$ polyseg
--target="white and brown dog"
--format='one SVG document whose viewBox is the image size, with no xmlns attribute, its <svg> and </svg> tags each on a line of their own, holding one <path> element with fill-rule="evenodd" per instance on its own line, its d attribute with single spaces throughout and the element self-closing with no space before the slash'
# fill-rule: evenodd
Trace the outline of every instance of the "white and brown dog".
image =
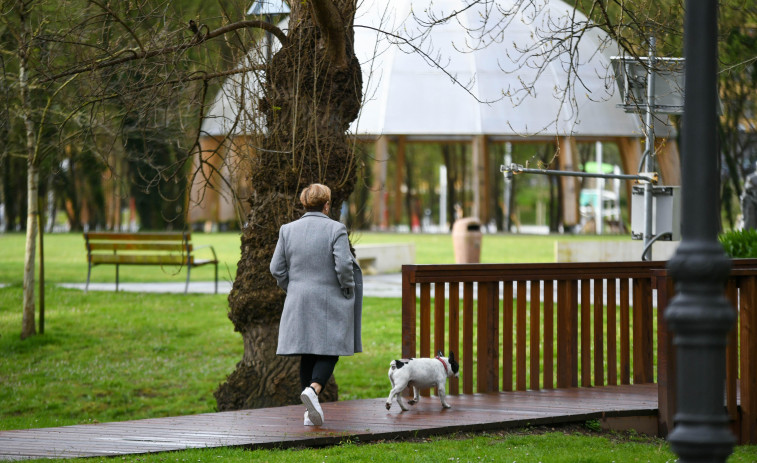
<svg viewBox="0 0 757 463">
<path fill-rule="evenodd" d="M 454 353 L 450 352 L 449 358 L 444 357 L 440 351 L 435 358 L 417 358 L 392 360 L 388 373 L 392 388 L 386 403 L 386 410 L 390 409 L 393 398 L 396 397 L 398 403 L 403 411 L 407 411 L 408 407 L 404 404 L 401 393 L 408 387 L 412 387 L 414 391 L 414 398 L 408 402 L 411 406 L 419 401 L 419 390 L 425 388 L 436 387 L 443 407 L 450 408 L 446 400 L 446 393 L 445 388 L 447 377 L 459 377 L 459 364 L 455 361 Z"/>
</svg>

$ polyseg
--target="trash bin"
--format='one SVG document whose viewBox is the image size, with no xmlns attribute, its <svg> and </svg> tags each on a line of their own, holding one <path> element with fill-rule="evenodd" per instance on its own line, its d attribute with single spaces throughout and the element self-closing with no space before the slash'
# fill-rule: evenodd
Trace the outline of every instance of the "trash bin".
<svg viewBox="0 0 757 463">
<path fill-rule="evenodd" d="M 456 263 L 479 263 L 480 259 L 482 235 L 480 221 L 476 218 L 462 218 L 455 221 L 453 225 L 452 232 L 455 260 Z"/>
</svg>

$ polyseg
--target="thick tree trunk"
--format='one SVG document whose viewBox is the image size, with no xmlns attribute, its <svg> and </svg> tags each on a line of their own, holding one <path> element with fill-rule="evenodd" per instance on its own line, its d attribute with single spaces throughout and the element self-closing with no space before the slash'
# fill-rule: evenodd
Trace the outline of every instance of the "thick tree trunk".
<svg viewBox="0 0 757 463">
<path fill-rule="evenodd" d="M 301 216 L 298 193 L 311 182 L 328 184 L 332 191 L 332 218 L 338 218 L 342 203 L 355 188 L 355 153 L 346 135 L 349 125 L 357 116 L 360 107 L 362 83 L 359 63 L 352 52 L 352 22 L 355 6 L 354 0 L 317 0 L 310 3 L 292 2 L 288 41 L 267 65 L 264 96 L 259 104 L 266 118 L 266 137 L 260 140 L 251 163 L 251 210 L 241 238 L 241 257 L 229 300 L 229 317 L 244 339 L 244 354 L 236 369 L 215 393 L 219 410 L 292 404 L 299 402 L 299 359 L 275 356 L 279 323 L 285 295 L 277 286 L 269 271 L 269 265 L 277 240 L 280 226 Z M 339 27 L 320 27 L 314 14 L 315 4 L 324 2 L 337 9 L 338 15 L 329 14 L 318 17 L 340 21 Z M 346 36 L 339 41 L 349 45 L 341 49 L 343 57 L 333 56 L 334 50 L 325 37 L 333 38 L 337 29 Z M 323 400 L 337 400 L 337 388 L 333 377 L 322 393 Z"/>
</svg>

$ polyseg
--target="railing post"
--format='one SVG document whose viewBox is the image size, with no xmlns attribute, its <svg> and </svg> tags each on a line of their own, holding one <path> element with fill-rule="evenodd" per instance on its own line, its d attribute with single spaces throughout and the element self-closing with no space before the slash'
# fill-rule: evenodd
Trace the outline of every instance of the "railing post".
<svg viewBox="0 0 757 463">
<path fill-rule="evenodd" d="M 513 295 L 513 281 L 505 281 L 503 285 L 502 318 L 503 343 L 502 358 L 503 377 L 502 386 L 503 391 L 513 391 Z"/>
<path fill-rule="evenodd" d="M 516 390 L 522 391 L 526 391 L 526 317 L 527 313 L 526 308 L 527 301 L 526 292 L 526 281 L 518 281 L 516 285 L 516 370 Z"/>
<path fill-rule="evenodd" d="M 460 316 L 459 293 L 459 283 L 455 282 L 449 284 L 449 298 L 448 302 L 449 320 L 449 351 L 454 353 L 459 362 L 462 358 L 460 348 L 460 338 L 459 334 L 460 328 Z M 452 395 L 459 395 L 459 378 L 451 378 L 449 388 Z"/>
<path fill-rule="evenodd" d="M 478 358 L 477 369 L 477 392 L 496 392 L 499 388 L 498 382 L 499 377 L 498 358 L 499 344 L 498 327 L 499 323 L 498 316 L 499 312 L 498 301 L 499 296 L 497 283 L 484 283 L 478 282 L 478 308 L 477 341 Z"/>
<path fill-rule="evenodd" d="M 530 337 L 529 342 L 530 346 L 529 355 L 530 359 L 529 378 L 529 386 L 531 390 L 540 390 L 540 354 L 541 340 L 540 333 L 541 325 L 540 320 L 541 310 L 540 280 L 530 280 Z"/>
<path fill-rule="evenodd" d="M 543 325 L 544 331 L 543 342 L 544 346 L 543 353 L 543 379 L 542 388 L 547 389 L 554 389 L 554 296 L 553 292 L 554 288 L 554 282 L 552 279 L 544 281 L 544 308 Z"/>
<path fill-rule="evenodd" d="M 667 436 L 673 427 L 673 419 L 675 411 L 676 396 L 675 367 L 675 357 L 673 348 L 672 335 L 669 331 L 664 316 L 665 311 L 674 292 L 673 281 L 668 276 L 666 271 L 658 271 L 653 276 L 653 288 L 657 290 L 657 314 L 658 338 L 657 373 L 658 395 L 658 432 L 662 437 Z"/>
<path fill-rule="evenodd" d="M 726 349 L 726 406 L 734 433 L 739 437 L 738 424 L 738 413 L 737 395 L 738 373 L 738 324 L 737 322 L 729 332 Z M 726 285 L 726 296 L 733 307 L 739 307 L 738 294 L 738 280 L 730 277 Z"/>
<path fill-rule="evenodd" d="M 653 382 L 653 327 L 652 323 L 651 284 L 648 278 L 634 278 L 632 282 L 633 304 L 633 376 L 634 384 L 640 384 Z"/>
<path fill-rule="evenodd" d="M 473 282 L 465 282 L 463 286 L 463 355 L 461 356 L 463 360 L 462 364 L 463 376 L 463 388 L 464 394 L 472 394 L 473 392 L 473 296 Z"/>
<path fill-rule="evenodd" d="M 757 357 L 757 318 L 757 277 L 751 276 L 746 278 L 741 288 L 742 294 L 741 298 L 740 317 L 741 350 L 740 348 L 741 366 L 740 384 L 741 390 L 741 444 L 752 444 L 757 443 Z"/>
<path fill-rule="evenodd" d="M 414 278 L 414 266 L 402 265 L 402 357 L 407 358 L 416 357 L 416 294 Z"/>
<path fill-rule="evenodd" d="M 578 295 L 577 280 L 563 280 L 558 282 L 557 347 L 558 345 L 557 366 L 558 374 L 556 387 L 561 388 L 578 387 L 578 381 Z"/>
</svg>

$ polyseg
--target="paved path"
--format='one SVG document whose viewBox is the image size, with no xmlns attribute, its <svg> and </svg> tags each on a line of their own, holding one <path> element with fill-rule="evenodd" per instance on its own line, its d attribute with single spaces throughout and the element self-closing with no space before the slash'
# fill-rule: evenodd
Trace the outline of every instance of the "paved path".
<svg viewBox="0 0 757 463">
<path fill-rule="evenodd" d="M 364 296 L 369 297 L 394 298 L 402 298 L 401 273 L 391 274 L 368 275 L 364 276 Z M 184 293 L 185 282 L 164 282 L 162 283 L 119 283 L 119 291 L 155 293 Z M 212 294 L 214 290 L 214 283 L 210 281 L 190 282 L 189 293 L 199 293 Z M 116 283 L 90 283 L 89 290 L 94 291 L 114 291 Z M 231 281 L 219 281 L 219 294 L 229 294 L 231 287 Z M 83 290 L 85 283 L 62 283 L 58 286 Z M 527 282 L 526 298 L 530 301 L 530 282 Z M 616 303 L 620 304 L 620 296 L 619 291 L 616 295 Z M 473 298 L 477 300 L 477 289 L 475 285 Z M 557 290 L 555 286 L 553 298 L 557 299 Z M 416 294 L 420 298 L 420 288 L 416 288 Z M 653 303 L 656 308 L 656 297 L 652 297 Z M 594 295 L 592 290 L 590 296 L 592 303 Z M 432 296 L 434 289 L 432 283 L 431 288 Z M 541 300 L 545 299 L 542 290 Z M 605 287 L 605 299 L 608 291 Z M 448 294 L 449 287 L 445 290 Z M 500 299 L 502 294 L 500 289 Z"/>
<path fill-rule="evenodd" d="M 391 274 L 369 275 L 364 276 L 364 296 L 371 297 L 401 298 L 401 273 Z M 185 282 L 145 283 L 119 283 L 119 291 L 155 293 L 183 293 L 185 288 Z M 214 290 L 214 281 L 191 281 L 189 287 L 189 293 L 199 293 L 212 294 Z M 89 291 L 115 291 L 115 283 L 90 283 Z M 229 280 L 218 280 L 218 294 L 229 294 L 232 285 Z M 85 287 L 85 283 L 62 283 L 58 286 L 83 290 Z"/>
</svg>

